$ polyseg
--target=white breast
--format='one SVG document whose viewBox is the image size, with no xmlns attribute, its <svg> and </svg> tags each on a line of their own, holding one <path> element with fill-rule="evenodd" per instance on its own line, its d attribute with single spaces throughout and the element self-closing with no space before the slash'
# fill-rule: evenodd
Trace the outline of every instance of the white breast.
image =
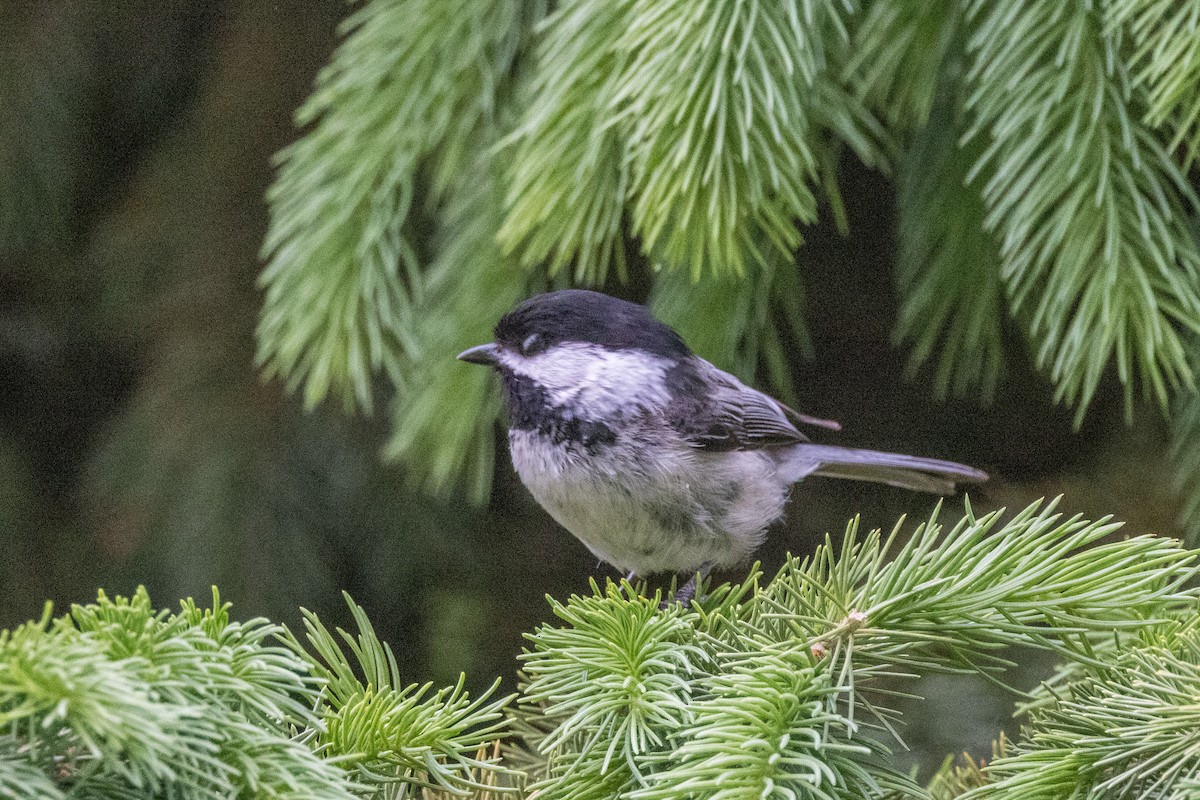
<svg viewBox="0 0 1200 800">
<path fill-rule="evenodd" d="M 758 452 L 709 453 L 692 449 L 681 442 L 643 441 L 654 434 L 655 427 L 625 426 L 619 435 L 644 438 L 636 447 L 613 445 L 590 455 L 583 447 L 552 443 L 534 431 L 512 430 L 509 437 L 514 467 L 537 501 L 564 527 L 584 543 L 600 559 L 622 570 L 642 574 L 692 571 L 707 562 L 717 568 L 743 562 L 761 542 L 765 527 L 781 515 L 788 489 L 776 476 L 772 459 Z"/>
</svg>

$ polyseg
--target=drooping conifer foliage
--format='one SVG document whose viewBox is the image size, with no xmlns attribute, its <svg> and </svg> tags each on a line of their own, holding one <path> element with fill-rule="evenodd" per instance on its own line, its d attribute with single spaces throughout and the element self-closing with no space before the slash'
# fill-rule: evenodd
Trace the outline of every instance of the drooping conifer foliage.
<svg viewBox="0 0 1200 800">
<path fill-rule="evenodd" d="M 484 496 L 490 472 L 488 383 L 427 367 L 455 346 L 475 343 L 504 304 L 554 277 L 588 285 L 652 274 L 654 303 L 675 323 L 713 312 L 738 329 L 705 353 L 746 375 L 765 363 L 778 391 L 787 392 L 786 347 L 803 339 L 802 277 L 794 264 L 807 225 L 825 213 L 846 226 L 836 179 L 848 154 L 894 177 L 898 189 L 900 318 L 895 332 L 915 368 L 932 363 L 938 391 L 987 399 L 1006 364 L 1002 329 L 1018 330 L 1037 365 L 1081 421 L 1106 373 L 1125 385 L 1127 408 L 1144 399 L 1171 410 L 1192 400 L 1200 324 L 1200 256 L 1192 220 L 1199 206 L 1188 176 L 1200 147 L 1200 12 L 1193 4 L 1148 0 L 939 0 L 935 2 L 676 0 L 645 2 L 490 0 L 449 7 L 431 0 L 373 0 L 345 24 L 344 39 L 299 117 L 307 133 L 280 156 L 268 244 L 258 358 L 316 403 L 332 392 L 351 405 L 371 407 L 376 374 L 401 387 L 391 450 L 429 487 L 442 490 L 469 474 L 475 497 Z M 1194 414 L 1179 414 L 1180 483 L 1197 490 Z M 416 247 L 417 232 L 436 231 L 433 249 Z M 448 397 L 459 398 L 459 414 L 444 413 Z M 781 319 L 798 334 L 779 337 Z"/>
</svg>

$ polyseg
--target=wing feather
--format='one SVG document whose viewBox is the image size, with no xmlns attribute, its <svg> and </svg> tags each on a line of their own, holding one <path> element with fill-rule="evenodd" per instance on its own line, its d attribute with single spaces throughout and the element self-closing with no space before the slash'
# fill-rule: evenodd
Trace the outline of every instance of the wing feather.
<svg viewBox="0 0 1200 800">
<path fill-rule="evenodd" d="M 693 447 L 712 451 L 761 449 L 786 446 L 809 440 L 796 426 L 795 422 L 838 428 L 838 423 L 806 416 L 792 410 L 765 394 L 747 386 L 734 376 L 719 369 L 703 359 L 695 358 L 690 364 L 680 366 L 680 374 L 674 376 L 673 385 L 674 400 L 670 421 L 685 437 Z"/>
</svg>

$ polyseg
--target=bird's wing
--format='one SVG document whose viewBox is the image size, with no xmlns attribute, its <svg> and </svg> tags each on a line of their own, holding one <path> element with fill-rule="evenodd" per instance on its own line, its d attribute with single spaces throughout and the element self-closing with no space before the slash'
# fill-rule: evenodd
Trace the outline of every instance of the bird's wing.
<svg viewBox="0 0 1200 800">
<path fill-rule="evenodd" d="M 838 428 L 837 423 L 806 416 L 792 410 L 765 394 L 747 386 L 735 377 L 697 357 L 679 368 L 672 382 L 673 399 L 668 412 L 669 421 L 694 448 L 709 450 L 745 450 L 777 447 L 809 441 L 797 428 L 795 422 Z"/>
</svg>

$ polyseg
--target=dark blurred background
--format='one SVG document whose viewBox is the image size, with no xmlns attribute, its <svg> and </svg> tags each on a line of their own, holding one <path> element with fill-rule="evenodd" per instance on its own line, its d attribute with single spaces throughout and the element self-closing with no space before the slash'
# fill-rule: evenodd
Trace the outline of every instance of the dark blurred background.
<svg viewBox="0 0 1200 800">
<path fill-rule="evenodd" d="M 253 369 L 259 259 L 272 154 L 297 135 L 290 118 L 336 43 L 336 24 L 349 8 L 341 2 L 254 2 L 9 0 L 0 9 L 0 577 L 0 626 L 39 616 L 45 598 L 59 607 L 145 584 L 161 606 L 187 595 L 206 598 L 215 583 L 241 616 L 265 615 L 294 624 L 301 605 L 340 625 L 348 621 L 340 590 L 363 604 L 413 680 L 451 681 L 463 670 L 477 688 L 501 674 L 512 681 L 523 632 L 549 617 L 544 595 L 586 590 L 589 577 L 611 575 L 535 505 L 514 477 L 502 442 L 490 507 L 437 502 L 406 489 L 401 466 L 380 463 L 387 418 L 345 417 L 334 404 L 310 413 Z M 851 233 L 842 238 L 830 224 L 809 230 L 799 258 L 816 358 L 794 362 L 803 410 L 844 422 L 839 441 L 965 461 L 990 471 L 994 479 L 971 495 L 977 511 L 1065 493 L 1064 510 L 1125 518 L 1131 531 L 1173 535 L 1178 506 L 1168 479 L 1165 425 L 1158 412 L 1147 408 L 1126 426 L 1115 380 L 1105 384 L 1078 433 L 1014 338 L 995 404 L 934 402 L 929 375 L 904 378 L 905 355 L 889 342 L 895 318 L 893 192 L 886 178 L 849 161 L 842 170 Z M 814 480 L 794 490 L 788 518 L 760 553 L 768 573 L 859 513 L 867 526 L 891 526 L 901 513 L 926 517 L 935 500 L 889 488 Z M 972 723 L 919 714 L 909 732 L 925 760 L 987 739 L 1007 718 L 1009 703 L 966 682 L 930 689 L 953 708 L 973 707 Z M 945 517 L 957 517 L 962 500 L 950 499 Z M 446 370 L 465 367 L 446 352 Z"/>
</svg>

